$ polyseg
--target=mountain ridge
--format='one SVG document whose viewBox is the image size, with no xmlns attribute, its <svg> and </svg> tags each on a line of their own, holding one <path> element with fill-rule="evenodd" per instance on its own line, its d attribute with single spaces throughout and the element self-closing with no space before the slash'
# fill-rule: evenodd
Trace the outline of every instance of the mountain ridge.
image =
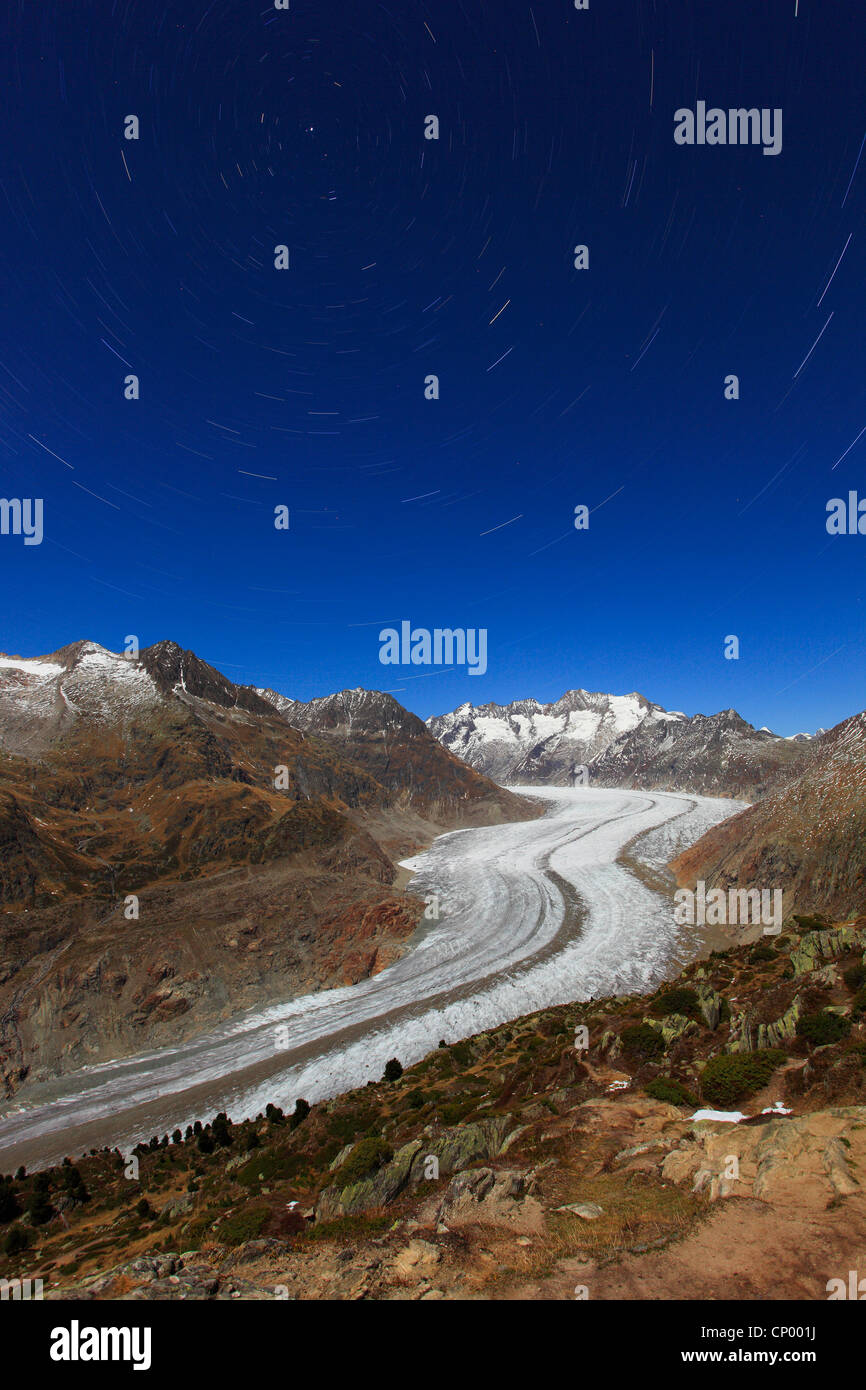
<svg viewBox="0 0 866 1390">
<path fill-rule="evenodd" d="M 760 796 L 789 767 L 804 759 L 815 740 L 803 735 L 785 738 L 765 729 L 756 730 L 732 708 L 709 715 L 669 711 L 637 692 L 618 696 L 577 688 L 548 704 L 525 698 L 505 706 L 492 703 L 476 707 L 465 702 L 452 713 L 428 718 L 427 726 L 443 744 L 479 770 L 505 784 L 542 782 L 563 786 L 580 780 L 607 787 L 653 788 L 750 798 Z"/>
</svg>

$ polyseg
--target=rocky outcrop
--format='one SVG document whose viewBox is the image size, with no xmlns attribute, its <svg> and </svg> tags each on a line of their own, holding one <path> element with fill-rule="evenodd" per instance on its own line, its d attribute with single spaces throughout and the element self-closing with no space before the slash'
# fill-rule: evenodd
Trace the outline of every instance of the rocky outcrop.
<svg viewBox="0 0 866 1390">
<path fill-rule="evenodd" d="M 866 932 L 846 925 L 829 930 L 810 931 L 802 937 L 797 945 L 791 952 L 790 959 L 796 975 L 800 976 L 816 970 L 821 961 L 828 960 L 850 951 L 866 951 Z"/>
<path fill-rule="evenodd" d="M 752 1196 L 779 1206 L 826 1202 L 835 1197 L 854 1195 L 860 1189 L 856 1174 L 866 1158 L 866 1107 L 847 1106 L 796 1117 L 768 1117 L 756 1123 L 735 1125 L 702 1120 L 662 1162 L 663 1178 L 707 1194 L 711 1200 L 733 1196 Z"/>
<path fill-rule="evenodd" d="M 651 1018 L 647 1020 L 649 1026 L 659 1033 L 663 1039 L 666 1047 L 684 1035 L 698 1032 L 698 1026 L 695 1021 L 683 1015 L 677 1014 L 669 1014 L 658 1020 Z"/>
<path fill-rule="evenodd" d="M 478 1223 L 524 1233 L 541 1231 L 544 1226 L 544 1208 L 534 1195 L 535 1183 L 531 1174 L 517 1170 L 495 1170 L 486 1166 L 461 1173 L 453 1178 L 436 1209 L 437 1227 L 450 1229 Z"/>
<path fill-rule="evenodd" d="M 421 1137 L 404 1146 L 388 1161 L 364 1178 L 345 1187 L 329 1186 L 321 1193 L 316 1208 L 316 1220 L 323 1221 L 384 1206 L 392 1201 L 408 1186 L 414 1187 L 434 1176 L 458 1172 L 480 1159 L 490 1158 L 500 1152 L 510 1125 L 509 1116 L 457 1126 L 437 1132 L 431 1127 L 425 1128 Z"/>
</svg>

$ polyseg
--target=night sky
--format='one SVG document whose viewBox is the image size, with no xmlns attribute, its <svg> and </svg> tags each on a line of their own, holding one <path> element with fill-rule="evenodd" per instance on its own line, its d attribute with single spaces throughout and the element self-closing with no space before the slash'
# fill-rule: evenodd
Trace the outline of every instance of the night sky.
<svg viewBox="0 0 866 1390">
<path fill-rule="evenodd" d="M 554 699 L 569 687 L 642 693 L 670 708 L 708 713 L 728 707 L 783 734 L 832 724 L 866 705 L 863 605 L 866 536 L 827 535 L 827 500 L 866 488 L 866 151 L 866 9 L 854 0 L 591 0 L 587 12 L 564 0 L 416 4 L 294 0 L 286 13 L 264 0 L 9 0 L 0 28 L 3 100 L 0 115 L 0 494 L 44 500 L 44 543 L 0 535 L 0 650 L 33 656 L 86 636 L 118 651 L 126 638 L 178 640 L 233 678 L 305 699 L 349 686 L 385 689 L 425 717 L 468 700 Z M 406 619 L 416 626 L 488 629 L 488 672 L 381 666 L 378 630 Z M 676 145 L 673 112 L 697 104 L 783 109 L 783 150 Z M 740 660 L 724 659 L 726 635 L 740 637 Z M 128 374 L 140 377 L 140 400 L 123 399 Z M 274 529 L 274 506 L 289 507 L 290 529 Z M 740 400 L 723 398 L 727 375 L 739 376 Z M 590 507 L 589 529 L 574 529 L 576 505 Z M 289 247 L 289 270 L 275 269 L 274 246 Z M 574 269 L 574 246 L 586 244 L 590 268 Z M 139 117 L 140 139 L 123 138 L 127 115 Z M 439 400 L 424 399 L 428 375 L 439 376 Z M 439 117 L 439 140 L 424 138 L 429 114 Z"/>
</svg>

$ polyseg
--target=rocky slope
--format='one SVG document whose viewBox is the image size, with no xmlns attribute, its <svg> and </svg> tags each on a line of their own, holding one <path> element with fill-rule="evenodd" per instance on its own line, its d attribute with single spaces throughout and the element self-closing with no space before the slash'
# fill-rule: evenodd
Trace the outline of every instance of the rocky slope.
<svg viewBox="0 0 866 1390">
<path fill-rule="evenodd" d="M 645 721 L 632 732 L 620 736 L 589 764 L 589 779 L 593 785 L 690 791 L 699 794 L 756 800 L 792 773 L 810 764 L 814 744 L 781 738 L 765 730 L 756 730 L 732 709 L 711 716 L 696 715 L 686 720 L 665 725 Z"/>
<path fill-rule="evenodd" d="M 0 656 L 0 1089 L 12 1092 L 34 1077 L 185 1037 L 245 1006 L 319 987 L 349 983 L 384 968 L 405 946 L 423 906 L 395 890 L 394 848 L 404 854 L 470 818 L 515 819 L 538 811 L 464 766 L 442 749 L 415 718 L 394 704 L 384 764 L 371 754 L 363 767 L 345 741 L 320 738 L 292 726 L 272 702 L 230 680 L 178 644 L 163 641 L 130 660 L 86 641 L 36 660 Z"/>
<path fill-rule="evenodd" d="M 755 805 L 710 831 L 671 865 L 680 883 L 690 887 L 700 878 L 710 887 L 780 887 L 789 891 L 785 897 L 804 911 L 819 910 L 830 913 L 866 907 L 866 714 L 861 712 L 817 738 L 805 769 L 790 777 Z"/>
<path fill-rule="evenodd" d="M 670 712 L 638 695 L 614 696 L 577 690 L 568 692 L 557 702 L 545 705 L 529 699 L 508 705 L 462 706 L 451 714 L 430 718 L 427 726 L 446 747 L 482 772 L 505 783 L 569 785 L 582 775 L 592 785 L 686 791 L 751 799 L 759 797 L 790 770 L 808 764 L 812 740 L 804 734 L 786 740 L 766 730 L 756 730 L 731 709 L 709 717 Z"/>
<path fill-rule="evenodd" d="M 503 819 L 514 819 L 517 803 L 511 793 L 492 787 L 487 773 L 482 776 L 439 742 L 423 722 L 386 693 L 355 688 L 306 702 L 294 701 L 267 689 L 254 692 L 279 711 L 292 726 L 321 738 L 384 786 L 400 804 L 414 806 L 438 820 L 459 811 L 462 822 L 473 823 L 494 823 Z"/>
<path fill-rule="evenodd" d="M 44 1277 L 47 1298 L 124 1299 L 706 1299 L 827 1299 L 829 1282 L 857 1267 L 866 1235 L 866 1201 L 859 1176 L 866 1159 L 866 917 L 846 924 L 792 918 L 782 935 L 716 952 L 649 997 L 605 999 L 548 1010 L 440 1049 L 404 1072 L 392 1062 L 382 1082 L 285 1115 L 274 1109 L 238 1125 L 225 1118 L 143 1142 L 131 1157 L 106 1150 L 35 1176 L 19 1172 L 0 1183 L 0 1276 Z"/>
</svg>

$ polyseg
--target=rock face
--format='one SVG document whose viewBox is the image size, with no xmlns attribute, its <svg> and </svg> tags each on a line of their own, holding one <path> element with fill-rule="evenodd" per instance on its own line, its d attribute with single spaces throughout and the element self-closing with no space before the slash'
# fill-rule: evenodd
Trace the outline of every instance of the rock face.
<svg viewBox="0 0 866 1390">
<path fill-rule="evenodd" d="M 325 986 L 350 985 L 396 960 L 416 926 L 423 904 L 391 889 L 398 871 L 382 844 L 381 820 L 396 840 L 431 836 L 471 818 L 502 820 L 538 812 L 448 755 L 417 719 L 388 697 L 365 697 L 349 710 L 351 738 L 333 718 L 318 738 L 293 704 L 235 684 L 206 662 L 172 642 L 160 642 L 131 659 L 90 642 L 76 642 L 40 659 L 0 656 L 0 1094 L 56 1071 L 185 1037 L 241 1008 Z M 305 731 L 289 722 L 280 704 L 292 705 Z"/>
<path fill-rule="evenodd" d="M 686 1139 L 663 1160 L 662 1171 L 664 1179 L 691 1186 L 693 1191 L 705 1191 L 711 1200 L 733 1196 L 751 1196 L 781 1206 L 820 1202 L 857 1193 L 859 1185 L 855 1176 L 866 1155 L 866 1107 L 846 1106 L 798 1117 L 768 1118 L 763 1123 L 734 1125 L 703 1120 L 694 1125 L 694 1139 Z"/>
<path fill-rule="evenodd" d="M 818 911 L 841 917 L 862 910 L 866 902 L 866 713 L 861 713 L 834 727 L 807 746 L 808 762 L 790 769 L 790 774 L 754 805 L 709 831 L 672 864 L 680 883 L 690 887 L 700 878 L 711 888 L 779 887 L 786 891 L 786 904 L 806 913 Z"/>
<path fill-rule="evenodd" d="M 452 1179 L 436 1210 L 437 1227 L 450 1229 L 480 1223 L 489 1226 L 506 1228 L 517 1233 L 541 1232 L 544 1228 L 544 1211 L 540 1203 L 533 1195 L 535 1185 L 532 1177 L 518 1170 L 495 1170 L 486 1166 L 460 1173 Z"/>
<path fill-rule="evenodd" d="M 780 738 L 767 730 L 756 730 L 731 709 L 709 716 L 669 712 L 636 693 L 618 697 L 576 689 L 550 705 L 527 699 L 507 705 L 461 706 L 454 712 L 427 720 L 428 727 L 444 745 L 474 767 L 505 783 L 570 785 L 582 776 L 577 769 L 585 767 L 588 784 L 608 787 L 653 788 L 753 799 L 762 795 L 787 772 L 807 765 L 813 753 L 812 740 Z"/>
<path fill-rule="evenodd" d="M 420 1138 L 402 1147 L 391 1160 L 363 1179 L 342 1189 L 335 1186 L 326 1188 L 320 1195 L 316 1209 L 316 1219 L 320 1221 L 357 1213 L 386 1205 L 408 1186 L 416 1186 L 429 1178 L 427 1159 L 435 1158 L 437 1175 L 459 1172 L 477 1160 L 491 1158 L 500 1152 L 509 1126 L 508 1116 L 447 1129 L 438 1133 L 428 1129 Z"/>
</svg>

